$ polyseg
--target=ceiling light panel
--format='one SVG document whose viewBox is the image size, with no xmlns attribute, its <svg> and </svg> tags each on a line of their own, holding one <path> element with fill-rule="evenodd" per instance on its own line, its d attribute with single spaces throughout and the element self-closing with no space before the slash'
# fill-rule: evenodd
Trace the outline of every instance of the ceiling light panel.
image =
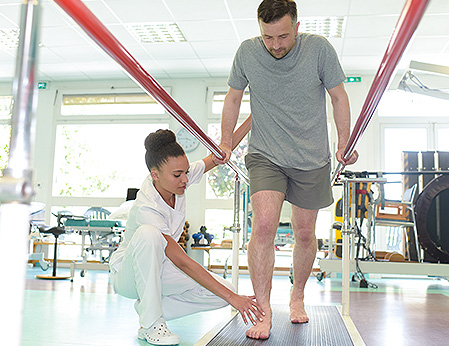
<svg viewBox="0 0 449 346">
<path fill-rule="evenodd" d="M 165 43 L 170 43 L 185 42 L 187 41 L 185 37 L 180 29 L 176 23 L 134 23 L 132 24 L 126 24 L 125 26 L 134 37 L 142 43 L 146 44 Z"/>
<path fill-rule="evenodd" d="M 15 49 L 18 47 L 20 30 L 18 29 L 0 29 L 0 48 L 9 49 Z"/>
<path fill-rule="evenodd" d="M 303 18 L 299 18 L 300 26 L 299 31 L 303 32 L 320 35 L 330 39 L 330 37 L 337 38 L 343 38 L 344 34 L 344 30 L 346 19 L 345 17 L 307 17 Z"/>
</svg>

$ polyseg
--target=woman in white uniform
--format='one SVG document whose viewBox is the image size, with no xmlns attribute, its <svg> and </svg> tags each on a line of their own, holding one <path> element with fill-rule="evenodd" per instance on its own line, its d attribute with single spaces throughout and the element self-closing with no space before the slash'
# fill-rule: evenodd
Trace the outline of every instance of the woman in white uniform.
<svg viewBox="0 0 449 346">
<path fill-rule="evenodd" d="M 182 234 L 185 222 L 185 189 L 194 183 L 198 183 L 205 172 L 216 166 L 211 155 L 202 160 L 190 164 L 181 146 L 177 143 L 174 133 L 169 130 L 158 130 L 147 137 L 145 141 L 146 153 L 145 158 L 150 174 L 144 182 L 129 213 L 124 239 L 121 245 L 113 254 L 110 261 L 111 279 L 115 292 L 127 298 L 136 299 L 135 305 L 141 327 L 138 332 L 138 337 L 156 345 L 170 345 L 179 343 L 180 338 L 168 329 L 165 321 L 198 312 L 220 308 L 230 304 L 240 312 L 246 324 L 248 318 L 254 325 L 256 318 L 261 320 L 263 314 L 253 297 L 242 296 L 235 293 L 232 284 L 217 275 L 209 272 L 187 255 L 177 242 Z M 234 134 L 234 148 L 249 131 L 250 117 Z"/>
</svg>

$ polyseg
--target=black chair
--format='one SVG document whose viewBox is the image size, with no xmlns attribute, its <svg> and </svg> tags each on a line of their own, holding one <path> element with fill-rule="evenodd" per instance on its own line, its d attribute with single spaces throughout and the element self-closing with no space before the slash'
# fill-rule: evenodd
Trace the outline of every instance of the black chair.
<svg viewBox="0 0 449 346">
<path fill-rule="evenodd" d="M 140 190 L 137 188 L 128 188 L 127 190 L 127 194 L 126 201 L 133 200 L 137 199 L 136 198 L 137 192 Z"/>
<path fill-rule="evenodd" d="M 39 232 L 45 234 L 52 234 L 55 238 L 54 249 L 53 264 L 53 268 L 52 275 L 36 275 L 37 278 L 41 279 L 60 280 L 69 279 L 71 276 L 56 276 L 57 264 L 57 250 L 58 240 L 59 236 L 66 233 L 65 228 L 64 230 L 62 219 L 67 218 L 73 216 L 65 214 L 59 213 L 57 215 L 57 227 L 51 227 L 43 226 L 39 228 Z"/>
</svg>

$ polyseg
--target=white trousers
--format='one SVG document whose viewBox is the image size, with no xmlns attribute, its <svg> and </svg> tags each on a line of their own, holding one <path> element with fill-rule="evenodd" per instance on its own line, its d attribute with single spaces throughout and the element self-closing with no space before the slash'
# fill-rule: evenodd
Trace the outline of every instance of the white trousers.
<svg viewBox="0 0 449 346">
<path fill-rule="evenodd" d="M 225 301 L 207 290 L 176 267 L 165 255 L 166 240 L 158 229 L 150 225 L 143 225 L 137 229 L 126 250 L 122 263 L 118 270 L 111 270 L 111 282 L 114 288 L 115 292 L 125 297 L 137 300 L 134 306 L 139 316 L 139 322 L 142 327 L 147 328 L 154 324 L 161 316 L 168 320 L 199 312 L 221 308 L 229 304 Z M 233 285 L 216 274 L 210 273 L 221 283 L 234 291 Z"/>
</svg>

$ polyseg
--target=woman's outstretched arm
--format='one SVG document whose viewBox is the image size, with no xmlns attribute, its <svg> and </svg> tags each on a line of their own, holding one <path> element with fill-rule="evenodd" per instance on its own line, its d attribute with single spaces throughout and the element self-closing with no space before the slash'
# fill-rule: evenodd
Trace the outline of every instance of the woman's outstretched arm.
<svg viewBox="0 0 449 346">
<path fill-rule="evenodd" d="M 255 325 L 257 323 L 255 319 L 262 321 L 264 313 L 255 300 L 255 296 L 247 296 L 239 295 L 235 293 L 215 279 L 212 275 L 197 262 L 190 258 L 174 239 L 170 236 L 163 234 L 168 243 L 165 252 L 168 258 L 181 270 L 201 285 L 213 293 L 222 298 L 240 312 L 246 325 L 248 323 L 247 318 Z"/>
<path fill-rule="evenodd" d="M 251 116 L 252 118 L 251 114 L 237 129 L 233 134 L 232 139 L 232 150 L 234 150 L 251 129 Z M 218 164 L 214 162 L 213 157 L 214 159 L 214 154 L 210 154 L 210 155 L 204 158 L 203 161 L 204 161 L 206 166 L 205 169 L 205 173 L 211 169 L 217 166 Z"/>
</svg>

